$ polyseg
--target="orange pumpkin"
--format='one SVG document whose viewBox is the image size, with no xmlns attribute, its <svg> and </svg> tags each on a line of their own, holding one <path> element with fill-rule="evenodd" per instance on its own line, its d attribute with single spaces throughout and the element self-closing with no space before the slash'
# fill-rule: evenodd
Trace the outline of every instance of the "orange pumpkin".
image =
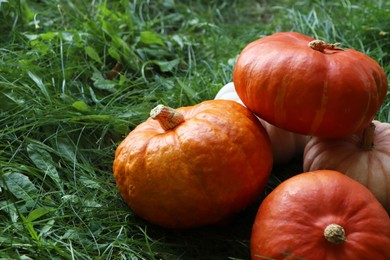
<svg viewBox="0 0 390 260">
<path fill-rule="evenodd" d="M 370 259 L 385 260 L 390 259 L 390 220 L 388 214 L 368 189 L 356 181 L 337 171 L 321 170 L 299 174 L 290 178 L 279 185 L 267 196 L 260 206 L 254 222 L 251 238 L 251 259 L 346 259 L 363 260 Z"/>
<path fill-rule="evenodd" d="M 383 102 L 387 91 L 387 78 L 383 70 L 378 63 L 368 56 L 353 49 L 341 49 L 335 44 L 329 44 L 295 32 L 280 32 L 257 40 L 246 46 L 240 54 L 234 68 L 233 79 L 237 93 L 245 105 L 261 118 L 274 125 L 289 131 L 311 136 L 332 137 L 346 136 L 358 132 L 368 125 L 371 121 Z"/>
<path fill-rule="evenodd" d="M 377 121 L 373 121 L 361 134 L 355 134 L 344 138 L 330 139 L 315 137 L 312 138 L 307 145 L 304 152 L 304 170 L 309 171 L 325 169 L 337 170 L 358 181 L 369 189 L 390 213 L 390 124 Z"/>
<path fill-rule="evenodd" d="M 176 110 L 162 106 L 159 106 L 152 110 L 151 117 L 136 127 L 117 148 L 113 168 L 114 176 L 122 196 L 133 211 L 143 218 L 158 225 L 171 228 L 189 228 L 222 222 L 230 218 L 253 202 L 261 193 L 269 177 L 272 166 L 272 153 L 269 139 L 264 129 L 254 115 L 245 107 L 233 101 L 221 100 L 209 100 L 193 106 L 180 108 Z"/>
</svg>

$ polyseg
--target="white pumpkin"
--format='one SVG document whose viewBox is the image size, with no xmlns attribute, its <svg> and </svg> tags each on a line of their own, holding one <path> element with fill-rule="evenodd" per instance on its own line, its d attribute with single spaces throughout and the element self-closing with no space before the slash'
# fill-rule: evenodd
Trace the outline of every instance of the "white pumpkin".
<svg viewBox="0 0 390 260">
<path fill-rule="evenodd" d="M 371 190 L 371 191 L 387 210 L 390 214 L 390 124 L 377 121 L 373 121 L 371 125 L 367 127 L 363 133 L 336 139 L 329 139 L 314 137 L 309 141 L 304 151 L 304 171 L 312 171 L 320 169 L 329 169 L 339 171 L 356 180 Z"/>
<path fill-rule="evenodd" d="M 279 164 L 286 163 L 293 159 L 295 156 L 303 154 L 304 148 L 310 138 L 309 136 L 302 135 L 290 132 L 270 124 L 263 119 L 259 118 L 259 120 L 262 124 L 266 130 L 271 140 L 273 153 L 274 163 Z M 221 88 L 217 94 L 216 93 L 215 99 L 223 99 L 232 100 L 237 102 L 245 106 L 237 94 L 234 85 L 232 81 Z"/>
</svg>

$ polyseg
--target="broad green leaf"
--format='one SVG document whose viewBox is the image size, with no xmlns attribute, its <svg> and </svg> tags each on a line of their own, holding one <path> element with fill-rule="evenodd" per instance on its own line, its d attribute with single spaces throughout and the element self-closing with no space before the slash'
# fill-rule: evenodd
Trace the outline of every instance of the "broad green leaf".
<svg viewBox="0 0 390 260">
<path fill-rule="evenodd" d="M 35 186 L 30 180 L 27 176 L 17 172 L 13 172 L 3 175 L 3 178 L 6 185 L 6 188 L 18 199 L 23 200 L 26 202 L 26 206 L 31 207 L 35 203 L 34 201 L 34 197 L 38 194 L 38 190 Z"/>
<path fill-rule="evenodd" d="M 117 48 L 110 47 L 108 50 L 108 54 L 117 61 L 120 61 L 121 59 L 121 57 L 119 53 L 116 49 Z"/>
<path fill-rule="evenodd" d="M 28 74 L 30 78 L 34 81 L 41 91 L 45 97 L 49 100 L 50 100 L 50 96 L 48 91 L 46 87 L 43 83 L 42 79 L 30 71 L 28 71 Z"/>
<path fill-rule="evenodd" d="M 61 32 L 60 35 L 61 39 L 65 40 L 66 41 L 71 42 L 75 40 L 73 39 L 79 40 L 76 38 L 79 38 L 79 34 L 82 32 L 77 32 L 73 33 L 69 32 Z"/>
<path fill-rule="evenodd" d="M 33 41 L 39 38 L 41 36 L 37 34 L 31 34 L 25 33 L 23 34 L 28 40 Z"/>
<path fill-rule="evenodd" d="M 42 40 L 50 40 L 58 36 L 58 33 L 56 32 L 47 32 L 39 35 Z"/>
<path fill-rule="evenodd" d="M 90 46 L 86 46 L 85 49 L 86 54 L 95 61 L 99 63 L 100 64 L 102 64 L 103 63 L 100 58 L 98 53 L 95 50 L 95 49 Z"/>
<path fill-rule="evenodd" d="M 61 238 L 61 240 L 68 239 L 72 240 L 75 239 L 79 240 L 80 239 L 79 235 L 79 231 L 78 233 L 77 230 L 72 229 L 68 229 L 65 233 Z"/>
<path fill-rule="evenodd" d="M 78 180 L 82 185 L 86 187 L 91 189 L 95 189 L 100 188 L 100 185 L 98 183 L 91 179 L 89 179 L 83 176 L 80 176 L 80 178 Z"/>
<path fill-rule="evenodd" d="M 183 48 L 184 46 L 183 40 L 181 36 L 177 35 L 175 35 L 171 38 L 181 47 L 179 48 Z"/>
<path fill-rule="evenodd" d="M 114 82 L 110 80 L 106 80 L 102 75 L 100 71 L 96 70 L 95 70 L 92 76 L 92 80 L 94 81 L 94 86 L 99 89 L 113 91 L 115 87 L 115 83 L 112 83 Z"/>
<path fill-rule="evenodd" d="M 96 201 L 97 200 L 85 198 L 83 201 L 83 210 L 87 212 L 93 210 L 93 208 L 100 208 L 102 205 Z"/>
<path fill-rule="evenodd" d="M 165 7 L 174 8 L 175 7 L 175 3 L 174 0 L 164 0 L 163 3 L 163 4 Z"/>
<path fill-rule="evenodd" d="M 80 202 L 79 198 L 75 195 L 73 194 L 71 195 L 65 195 L 61 197 L 63 203 L 64 202 L 69 202 L 73 204 L 76 204 Z"/>
<path fill-rule="evenodd" d="M 62 186 L 59 175 L 56 169 L 55 164 L 51 156 L 48 152 L 37 145 L 35 144 L 30 144 L 27 146 L 27 150 L 29 157 L 35 165 L 35 166 L 43 171 L 56 183 L 58 187 L 62 190 Z"/>
<path fill-rule="evenodd" d="M 180 63 L 180 59 L 175 59 L 171 61 L 156 61 L 153 63 L 157 64 L 162 72 L 167 72 L 171 71 Z"/>
<path fill-rule="evenodd" d="M 39 237 L 46 236 L 49 231 L 53 228 L 55 221 L 56 220 L 53 219 L 49 220 L 41 229 L 40 227 Z"/>
<path fill-rule="evenodd" d="M 75 152 L 76 148 L 74 144 L 68 140 L 64 138 L 58 138 L 56 143 L 57 147 L 57 149 L 61 155 L 62 158 L 69 161 L 74 162 L 76 156 Z"/>
<path fill-rule="evenodd" d="M 72 107 L 74 107 L 76 109 L 81 112 L 89 112 L 90 110 L 90 108 L 85 102 L 81 101 L 75 101 L 74 103 L 73 101 Z"/>
<path fill-rule="evenodd" d="M 117 34 L 117 29 L 113 27 L 112 23 L 108 22 L 110 21 L 104 21 L 103 19 L 101 27 L 104 32 L 111 37 L 116 36 Z M 108 9 L 105 10 L 108 11 Z"/>
<path fill-rule="evenodd" d="M 39 246 L 40 244 L 40 240 L 38 235 L 31 222 L 26 218 L 22 215 L 21 216 L 21 217 L 25 226 L 29 233 L 32 239 L 33 239 L 38 242 Z"/>
<path fill-rule="evenodd" d="M 10 219 L 12 223 L 16 223 L 18 220 L 19 216 L 18 211 L 13 203 L 9 201 L 0 201 L 0 211 L 4 211 L 4 212 L 8 213 Z M 35 203 L 32 201 L 30 202 L 33 202 L 29 204 L 31 204 Z"/>
<path fill-rule="evenodd" d="M 155 44 L 159 45 L 163 45 L 164 47 L 164 43 L 157 33 L 156 33 L 152 31 L 142 31 L 140 35 L 140 41 L 145 44 L 150 45 Z"/>
<path fill-rule="evenodd" d="M 32 222 L 41 217 L 53 211 L 53 209 L 41 207 L 42 208 L 39 208 L 32 210 L 29 214 L 27 218 L 27 221 Z"/>
</svg>

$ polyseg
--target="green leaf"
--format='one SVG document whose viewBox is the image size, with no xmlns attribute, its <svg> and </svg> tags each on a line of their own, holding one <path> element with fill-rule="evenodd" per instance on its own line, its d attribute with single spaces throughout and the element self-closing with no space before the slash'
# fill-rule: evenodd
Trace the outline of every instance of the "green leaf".
<svg viewBox="0 0 390 260">
<path fill-rule="evenodd" d="M 98 53 L 95 50 L 95 49 L 90 46 L 86 46 L 85 49 L 86 54 L 92 59 L 100 64 L 104 64 L 103 63 L 100 58 Z"/>
<path fill-rule="evenodd" d="M 40 34 L 39 37 L 43 40 L 50 40 L 58 36 L 58 33 L 54 32 L 45 32 L 47 33 Z"/>
<path fill-rule="evenodd" d="M 74 144 L 65 138 L 58 137 L 56 144 L 58 152 L 60 153 L 62 158 L 71 162 L 75 162 L 73 161 L 76 160 L 76 155 L 75 150 L 77 149 Z"/>
<path fill-rule="evenodd" d="M 56 220 L 52 219 L 50 220 L 41 228 L 40 229 L 39 237 L 41 237 L 47 235 L 48 232 L 49 234 L 49 231 L 53 228 L 55 221 Z"/>
<path fill-rule="evenodd" d="M 178 35 L 175 35 L 171 38 L 181 47 L 179 48 L 183 48 L 184 47 L 184 43 L 182 37 Z"/>
<path fill-rule="evenodd" d="M 121 59 L 121 57 L 119 53 L 116 49 L 117 48 L 110 47 L 108 50 L 108 54 L 117 61 L 120 61 Z"/>
<path fill-rule="evenodd" d="M 16 172 L 12 172 L 4 175 L 3 176 L 4 181 L 6 185 L 6 188 L 18 199 L 23 200 L 26 202 L 26 206 L 31 208 L 34 204 L 34 197 L 38 194 L 38 190 L 28 177 L 20 173 Z"/>
<path fill-rule="evenodd" d="M 95 70 L 93 74 L 91 79 L 94 81 L 94 86 L 99 89 L 113 91 L 116 85 L 110 80 L 106 80 L 102 75 L 100 71 L 96 70 Z"/>
<path fill-rule="evenodd" d="M 18 211 L 13 203 L 9 201 L 0 201 L 0 210 L 5 212 L 8 213 L 10 219 L 12 223 L 16 223 L 18 220 L 19 216 Z M 35 202 L 31 201 L 30 200 L 30 204 L 32 204 Z"/>
<path fill-rule="evenodd" d="M 50 96 L 48 91 L 46 87 L 43 83 L 42 79 L 30 71 L 28 71 L 28 74 L 30 78 L 34 81 L 44 95 L 48 100 L 50 100 Z"/>
<path fill-rule="evenodd" d="M 155 44 L 159 45 L 163 45 L 164 47 L 164 43 L 157 33 L 156 33 L 152 31 L 142 31 L 140 35 L 140 41 L 145 44 L 150 45 Z"/>
<path fill-rule="evenodd" d="M 80 176 L 80 178 L 78 180 L 83 186 L 88 188 L 91 189 L 96 189 L 100 188 L 100 187 L 99 183 L 98 183 L 91 179 L 89 179 L 83 176 Z"/>
<path fill-rule="evenodd" d="M 76 101 L 72 104 L 72 108 L 73 107 L 79 111 L 82 112 L 89 112 L 90 110 L 90 108 L 85 102 L 81 101 Z"/>
<path fill-rule="evenodd" d="M 180 59 L 175 59 L 171 61 L 156 61 L 153 63 L 157 64 L 162 72 L 167 72 L 171 71 L 180 63 Z"/>
<path fill-rule="evenodd" d="M 57 184 L 58 188 L 62 189 L 62 184 L 60 180 L 60 178 L 55 166 L 56 165 L 53 160 L 51 156 L 48 152 L 37 145 L 35 144 L 30 144 L 27 146 L 27 150 L 29 157 L 36 166 L 37 167 L 43 171 Z"/>
<path fill-rule="evenodd" d="M 27 218 L 27 221 L 32 222 L 41 217 L 53 211 L 53 209 L 51 209 L 42 207 L 40 208 L 34 209 L 34 210 L 30 212 Z"/>
<path fill-rule="evenodd" d="M 21 217 L 25 226 L 29 233 L 32 239 L 36 240 L 39 246 L 41 243 L 38 235 L 31 222 L 22 215 L 21 216 Z"/>
</svg>

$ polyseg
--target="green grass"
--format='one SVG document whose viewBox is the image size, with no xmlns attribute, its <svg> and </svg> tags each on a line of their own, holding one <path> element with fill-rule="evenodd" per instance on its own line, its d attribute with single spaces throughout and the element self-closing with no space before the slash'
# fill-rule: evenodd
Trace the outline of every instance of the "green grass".
<svg viewBox="0 0 390 260">
<path fill-rule="evenodd" d="M 0 241 L 0 258 L 13 259 L 169 259 L 248 259 L 251 224 L 261 198 L 228 225 L 183 231 L 168 230 L 154 226 L 138 218 L 125 204 L 116 188 L 111 169 L 115 148 L 129 131 L 147 118 L 151 108 L 160 102 L 175 107 L 194 104 L 214 97 L 220 87 L 232 80 L 232 71 L 236 57 L 245 45 L 260 37 L 278 31 L 298 31 L 365 52 L 379 62 L 388 74 L 390 70 L 390 24 L 389 19 L 390 7 L 388 1 L 254 1 L 200 1 L 146 1 L 110 1 L 0 0 Z M 300 158 L 288 165 L 275 167 L 264 196 L 285 178 L 302 170 Z M 390 121 L 389 96 L 376 117 L 382 121 Z M 119 63 L 122 67 L 113 80 L 107 80 L 107 76 Z"/>
</svg>

